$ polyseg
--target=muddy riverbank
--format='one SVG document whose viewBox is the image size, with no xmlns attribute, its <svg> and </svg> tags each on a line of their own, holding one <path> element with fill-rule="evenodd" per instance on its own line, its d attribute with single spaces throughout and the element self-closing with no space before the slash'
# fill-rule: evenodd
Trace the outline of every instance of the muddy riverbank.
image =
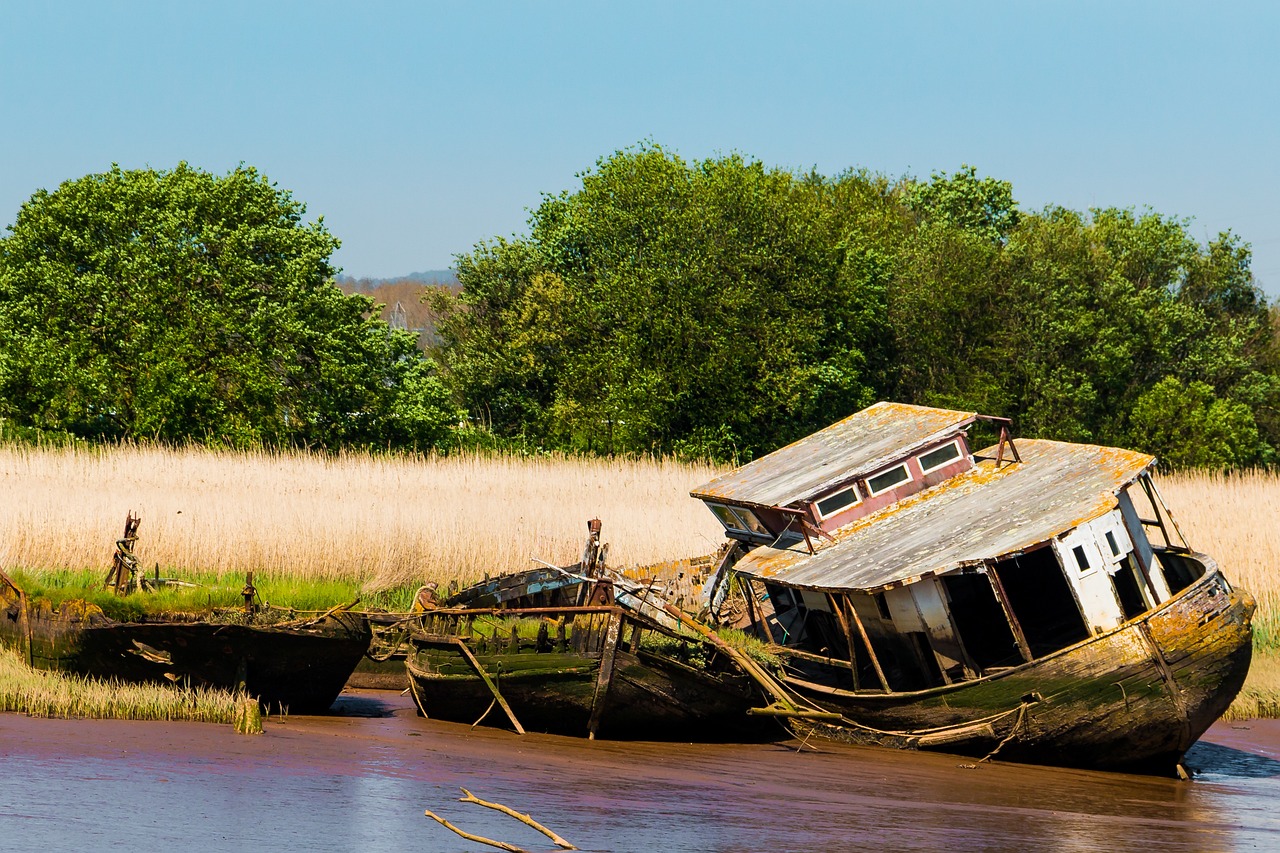
<svg viewBox="0 0 1280 853">
<path fill-rule="evenodd" d="M 540 850 L 551 849 L 542 836 L 502 815 L 455 801 L 459 787 L 527 811 L 587 851 L 1031 850 L 1100 851 L 1123 850 L 1202 851 L 1280 848 L 1280 819 L 1272 807 L 1280 793 L 1280 720 L 1216 726 L 1186 759 L 1195 781 L 995 764 L 968 770 L 954 757 L 824 745 L 817 750 L 788 745 L 705 745 L 596 742 L 476 728 L 418 719 L 409 701 L 393 692 L 362 692 L 342 697 L 335 716 L 269 720 L 263 737 L 238 737 L 226 726 L 34 719 L 0 715 L 6 757 L 0 780 L 0 823 L 10 850 L 131 849 L 466 851 L 489 849 L 461 840 L 422 815 L 427 807 L 473 832 Z"/>
</svg>

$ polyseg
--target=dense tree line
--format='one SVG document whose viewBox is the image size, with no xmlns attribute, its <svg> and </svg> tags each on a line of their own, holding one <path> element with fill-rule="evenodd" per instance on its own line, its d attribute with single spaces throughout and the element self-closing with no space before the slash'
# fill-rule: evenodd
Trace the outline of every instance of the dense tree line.
<svg viewBox="0 0 1280 853">
<path fill-rule="evenodd" d="M 446 435 L 457 414 L 446 390 L 408 332 L 395 332 L 371 314 L 372 299 L 344 295 L 334 283 L 330 256 L 339 244 L 321 222 L 304 223 L 304 206 L 249 167 L 218 177 L 182 164 L 172 171 L 114 169 L 64 183 L 54 191 L 39 191 L 22 207 L 9 233 L 0 240 L 0 418 L 23 428 L 67 433 L 87 439 L 150 439 L 206 442 L 234 446 L 430 446 Z"/>
<path fill-rule="evenodd" d="M 462 292 L 437 296 L 444 374 L 473 418 L 497 434 L 544 446 L 599 452 L 678 452 L 747 458 L 773 449 L 881 398 L 1011 416 L 1022 435 L 1143 447 L 1176 466 L 1244 466 L 1272 463 L 1280 432 L 1276 318 L 1252 280 L 1249 248 L 1230 232 L 1199 245 L 1183 220 L 1128 209 L 1020 211 L 1008 182 L 979 177 L 971 167 L 926 181 L 895 181 L 859 170 L 831 177 L 774 170 L 735 155 L 688 163 L 654 145 L 602 158 L 575 191 L 546 197 L 530 217 L 528 237 L 482 243 L 458 259 Z"/>
<path fill-rule="evenodd" d="M 1183 219 L 1125 209 L 1022 211 L 1008 182 L 978 176 L 972 167 L 918 181 L 853 170 L 833 177 L 782 171 L 734 154 L 691 163 L 651 144 L 601 159 L 573 191 L 546 196 L 530 216 L 528 236 L 482 242 L 457 258 L 460 288 L 432 292 L 438 339 L 428 358 L 408 333 L 390 329 L 371 299 L 339 290 L 330 258 L 338 243 L 321 221 L 304 222 L 305 207 L 250 167 L 218 177 L 182 164 L 170 171 L 112 169 L 34 194 L 0 242 L 0 424 L 97 440 L 154 439 L 245 446 L 454 447 L 471 443 L 609 453 L 649 452 L 745 459 L 767 452 L 882 398 L 1011 416 L 1019 434 L 1140 447 L 1179 467 L 1272 465 L 1280 439 L 1280 316 L 1254 285 L 1248 245 L 1229 232 L 1201 244 Z"/>
</svg>

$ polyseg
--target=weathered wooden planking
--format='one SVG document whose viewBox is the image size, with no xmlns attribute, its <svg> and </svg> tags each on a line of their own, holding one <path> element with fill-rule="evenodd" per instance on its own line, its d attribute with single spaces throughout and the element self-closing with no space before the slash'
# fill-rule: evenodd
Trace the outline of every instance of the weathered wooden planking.
<svg viewBox="0 0 1280 853">
<path fill-rule="evenodd" d="M 812 555 L 802 543 L 789 548 L 756 547 L 733 567 L 737 572 L 800 587 L 833 591 L 881 588 L 1024 551 L 1116 507 L 1118 492 L 1148 469 L 1155 460 L 1148 455 L 1120 449 L 1041 440 L 1019 440 L 1022 462 L 998 467 L 989 459 L 945 482 L 836 531 L 833 541 L 818 542 Z"/>
<path fill-rule="evenodd" d="M 977 414 L 888 402 L 880 402 L 774 452 L 723 475 L 691 491 L 692 497 L 714 500 L 718 499 L 769 506 L 782 506 L 799 499 L 811 497 L 828 484 L 833 484 L 856 473 L 870 473 L 916 448 L 938 441 L 974 422 Z"/>
</svg>

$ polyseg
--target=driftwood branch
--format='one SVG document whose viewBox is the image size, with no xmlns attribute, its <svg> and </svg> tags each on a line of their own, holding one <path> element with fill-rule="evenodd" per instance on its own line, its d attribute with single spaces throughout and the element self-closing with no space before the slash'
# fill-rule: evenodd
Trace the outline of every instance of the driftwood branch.
<svg viewBox="0 0 1280 853">
<path fill-rule="evenodd" d="M 523 849 L 514 845 L 468 833 L 460 829 L 445 819 L 426 809 L 425 815 L 433 819 L 445 827 L 467 840 L 483 844 L 514 853 L 529 853 Z"/>
<path fill-rule="evenodd" d="M 459 802 L 472 803 L 499 811 L 512 817 L 546 835 L 556 846 L 566 850 L 576 850 L 579 849 L 548 828 L 536 821 L 528 814 L 522 814 L 504 805 L 476 798 L 467 788 L 460 788 L 465 797 L 459 798 Z"/>
</svg>

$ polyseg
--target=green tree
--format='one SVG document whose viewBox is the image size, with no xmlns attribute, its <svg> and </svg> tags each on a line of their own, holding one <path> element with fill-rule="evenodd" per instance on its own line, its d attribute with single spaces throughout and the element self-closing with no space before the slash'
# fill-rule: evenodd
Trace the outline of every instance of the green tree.
<svg viewBox="0 0 1280 853">
<path fill-rule="evenodd" d="M 1158 456 L 1170 468 L 1212 468 L 1221 469 L 1254 466 L 1262 462 L 1266 453 L 1252 414 L 1247 406 L 1239 402 L 1217 398 L 1211 386 L 1202 382 L 1185 383 L 1173 376 L 1162 380 L 1139 398 L 1131 415 L 1131 437 L 1134 444 Z"/>
<path fill-rule="evenodd" d="M 531 217 L 529 239 L 483 244 L 458 260 L 462 294 L 453 305 L 443 304 L 441 356 L 472 414 L 505 434 L 530 433 L 553 446 L 600 451 L 683 450 L 750 455 L 776 447 L 874 401 L 873 378 L 885 363 L 884 290 L 888 259 L 876 242 L 897 227 L 888 188 L 858 173 L 831 180 L 782 172 L 734 155 L 690 164 L 654 145 L 601 159 L 575 192 L 546 197 Z"/>
<path fill-rule="evenodd" d="M 429 444 L 440 438 L 455 415 L 444 390 L 408 334 L 395 332 L 369 315 L 374 304 L 365 297 L 343 295 L 333 283 L 329 257 L 338 244 L 321 221 L 304 223 L 305 207 L 252 168 L 241 167 L 221 177 L 182 164 L 170 171 L 119 169 L 66 182 L 53 192 L 41 190 L 23 205 L 9 234 L 0 240 L 0 413 L 24 425 L 65 430 L 84 437 L 211 441 L 226 444 Z"/>
</svg>

